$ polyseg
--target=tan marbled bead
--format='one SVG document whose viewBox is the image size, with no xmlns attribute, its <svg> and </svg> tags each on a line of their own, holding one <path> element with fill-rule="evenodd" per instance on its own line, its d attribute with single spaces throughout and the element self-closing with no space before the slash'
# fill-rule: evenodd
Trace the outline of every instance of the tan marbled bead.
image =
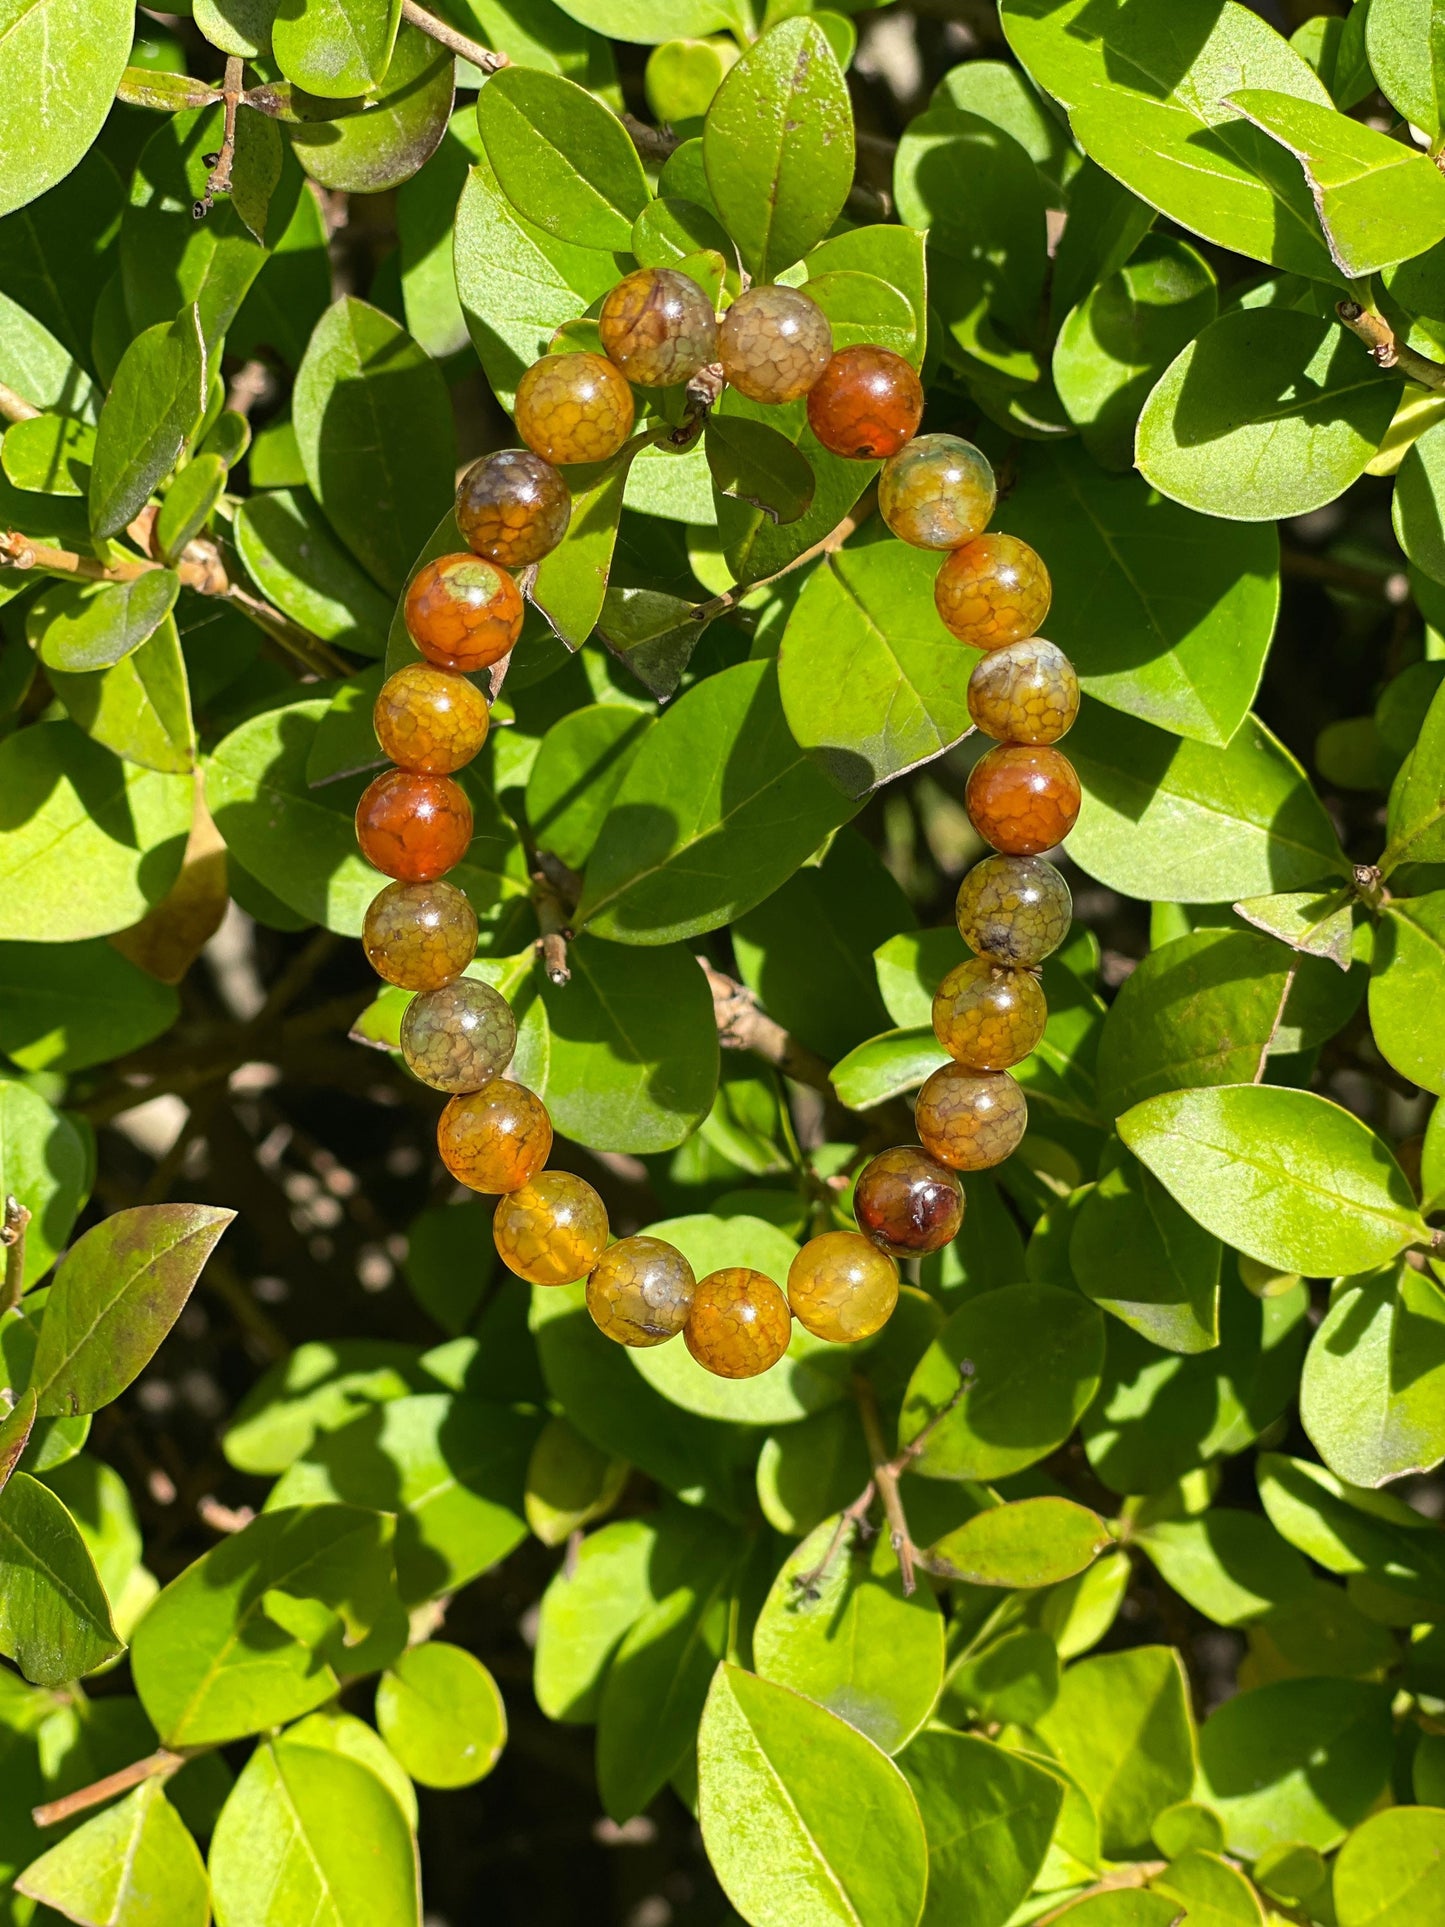
<svg viewBox="0 0 1445 1927">
<path fill-rule="evenodd" d="M 599 316 L 599 332 L 604 351 L 630 381 L 644 387 L 665 387 L 684 383 L 716 358 L 717 326 L 711 300 L 698 282 L 672 268 L 642 268 L 622 279 L 605 298 Z"/>
<path fill-rule="evenodd" d="M 1001 742 L 1028 745 L 1050 745 L 1064 737 L 1077 718 L 1081 698 L 1077 676 L 1067 656 L 1048 640 L 1036 636 L 996 649 L 978 661 L 969 680 L 967 696 L 969 711 L 978 728 Z"/>
<path fill-rule="evenodd" d="M 490 727 L 490 708 L 481 691 L 464 676 L 426 662 L 407 664 L 388 677 L 377 696 L 372 719 L 380 748 L 399 767 L 410 772 L 448 775 L 468 764 L 484 745 Z"/>
<path fill-rule="evenodd" d="M 442 879 L 427 882 L 392 882 L 375 897 L 366 912 L 362 941 L 370 964 L 385 981 L 418 992 L 434 990 L 458 978 L 475 955 L 479 922 L 464 892 Z"/>
<path fill-rule="evenodd" d="M 955 914 L 961 936 L 973 952 L 1021 967 L 1035 967 L 1055 952 L 1068 935 L 1072 914 L 1071 893 L 1061 873 L 1042 857 L 994 854 L 980 861 L 965 875 L 957 894 Z"/>
<path fill-rule="evenodd" d="M 745 291 L 730 305 L 718 329 L 718 356 L 727 379 L 746 398 L 763 403 L 779 404 L 801 399 L 821 377 L 833 354 L 831 326 L 820 307 L 807 295 L 782 285 L 763 285 Z"/>
<path fill-rule="evenodd" d="M 630 385 L 610 360 L 591 353 L 548 354 L 528 368 L 517 385 L 513 416 L 519 433 L 528 447 L 547 461 L 563 466 L 604 461 L 619 451 L 633 430 L 635 407 Z"/>
<path fill-rule="evenodd" d="M 858 1232 L 832 1231 L 815 1236 L 802 1246 L 790 1268 L 787 1284 L 788 1301 L 795 1317 L 812 1334 L 830 1342 L 855 1343 L 872 1335 L 886 1325 L 898 1301 L 899 1271 L 893 1258 Z"/>
<path fill-rule="evenodd" d="M 791 1312 L 786 1298 L 776 1283 L 761 1272 L 745 1267 L 729 1267 L 712 1272 L 698 1283 L 684 1330 L 684 1341 L 693 1358 L 709 1372 L 730 1379 L 750 1378 L 770 1369 L 784 1354 L 791 1338 Z"/>
<path fill-rule="evenodd" d="M 1052 592 L 1049 573 L 1041 557 L 1021 539 L 998 532 L 983 534 L 950 552 L 935 579 L 935 604 L 946 627 L 962 641 L 974 647 L 992 650 L 1026 638 L 1037 632 L 1048 613 Z"/>
<path fill-rule="evenodd" d="M 569 1172 L 548 1169 L 501 1199 L 494 1214 L 493 1233 L 496 1249 L 506 1267 L 528 1283 L 540 1286 L 561 1286 L 587 1276 L 597 1264 L 607 1246 L 608 1216 L 602 1199 L 589 1183 Z"/>
<path fill-rule="evenodd" d="M 451 1097 L 438 1120 L 437 1136 L 440 1159 L 453 1177 L 470 1188 L 486 1194 L 507 1193 L 525 1186 L 543 1167 L 551 1150 L 553 1135 L 549 1114 L 541 1100 L 525 1086 L 499 1076 L 478 1091 Z"/>
<path fill-rule="evenodd" d="M 505 1072 L 516 1046 L 516 1023 L 508 1003 L 491 985 L 466 977 L 416 997 L 405 1011 L 400 1030 L 401 1050 L 412 1073 L 433 1088 L 454 1094 L 476 1091 Z"/>
<path fill-rule="evenodd" d="M 587 1278 L 586 1297 L 587 1308 L 598 1329 L 615 1341 L 634 1348 L 648 1348 L 673 1338 L 685 1325 L 696 1290 L 695 1273 L 685 1256 L 673 1244 L 641 1233 L 610 1245 Z"/>
<path fill-rule="evenodd" d="M 1072 764 L 1058 749 L 1045 745 L 999 744 L 978 761 L 970 773 L 965 790 L 965 804 L 971 821 L 980 835 L 997 850 L 1011 855 L 1036 855 L 1061 843 L 1074 827 L 1081 805 L 1081 788 Z"/>
<path fill-rule="evenodd" d="M 1027 1103 L 1021 1087 L 1005 1072 L 979 1073 L 952 1062 L 933 1073 L 920 1090 L 915 1103 L 915 1119 L 921 1142 L 935 1159 L 955 1170 L 981 1170 L 997 1165 L 1013 1153 L 1027 1126 Z"/>
<path fill-rule="evenodd" d="M 1042 1036 L 1047 1018 L 1046 1000 L 1037 979 L 1030 972 L 1011 969 L 988 958 L 973 957 L 951 969 L 940 982 L 933 1001 L 932 1022 L 936 1038 L 955 1062 L 976 1071 L 1003 1071 L 1032 1053 Z"/>
</svg>

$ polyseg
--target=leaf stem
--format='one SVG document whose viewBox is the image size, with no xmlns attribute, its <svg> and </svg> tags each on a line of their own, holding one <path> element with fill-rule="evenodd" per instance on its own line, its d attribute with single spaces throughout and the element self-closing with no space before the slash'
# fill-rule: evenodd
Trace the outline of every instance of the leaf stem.
<svg viewBox="0 0 1445 1927">
<path fill-rule="evenodd" d="M 702 626 L 731 611 L 752 591 L 778 580 L 817 559 L 835 553 L 871 514 L 876 506 L 877 493 L 875 484 L 870 486 L 852 510 L 825 537 L 773 574 L 744 584 L 736 584 L 726 592 L 696 607 L 689 619 Z"/>
<path fill-rule="evenodd" d="M 36 1807 L 31 1811 L 35 1827 L 43 1829 L 56 1825 L 154 1778 L 167 1779 L 199 1753 L 212 1750 L 203 1746 L 174 1750 L 163 1746 L 154 1753 L 92 1783 L 51 1802 Z"/>
<path fill-rule="evenodd" d="M 0 416 L 12 424 L 39 417 L 43 411 L 5 384 L 0 381 Z"/>
<path fill-rule="evenodd" d="M 452 27 L 412 0 L 402 0 L 402 18 L 455 55 L 468 61 L 488 76 L 511 64 L 507 54 L 489 50 Z"/>
<path fill-rule="evenodd" d="M 242 57 L 232 54 L 226 58 L 222 91 L 225 108 L 222 147 L 213 159 L 203 196 L 193 206 L 193 216 L 199 221 L 209 212 L 218 196 L 230 195 L 236 136 L 237 111 L 243 93 L 244 63 Z"/>
<path fill-rule="evenodd" d="M 1136 1862 L 1113 1868 L 1098 1881 L 1079 1892 L 1073 1894 L 1059 1906 L 1036 1918 L 1032 1927 L 1047 1927 L 1064 1916 L 1075 1906 L 1092 1897 L 1122 1890 L 1142 1888 L 1166 1869 L 1168 1863 L 1162 1860 Z"/>
<path fill-rule="evenodd" d="M 1349 298 L 1336 303 L 1336 312 L 1341 322 L 1361 340 L 1379 367 L 1388 370 L 1398 368 L 1401 373 L 1419 385 L 1437 392 L 1445 392 L 1445 367 L 1416 352 L 1398 339 L 1393 329 L 1383 318 Z"/>
<path fill-rule="evenodd" d="M 26 1233 L 32 1215 L 30 1211 L 12 1195 L 5 1198 L 3 1223 L 0 1227 L 0 1244 L 5 1250 L 3 1277 L 0 1281 L 0 1316 L 19 1304 L 23 1291 Z"/>
</svg>

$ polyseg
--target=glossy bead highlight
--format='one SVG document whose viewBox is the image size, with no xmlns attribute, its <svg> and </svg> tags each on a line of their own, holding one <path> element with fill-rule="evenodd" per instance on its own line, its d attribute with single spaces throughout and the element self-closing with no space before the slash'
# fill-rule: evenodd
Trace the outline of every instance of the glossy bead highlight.
<svg viewBox="0 0 1445 1927">
<path fill-rule="evenodd" d="M 940 1068 L 925 1082 L 915 1102 L 915 1119 L 922 1145 L 935 1158 L 952 1169 L 971 1171 L 991 1168 L 1010 1156 L 1023 1136 L 1027 1123 L 1027 1104 L 1021 1087 L 1006 1073 L 975 1072 L 953 1062 Z"/>
<path fill-rule="evenodd" d="M 459 553 L 434 559 L 419 570 L 406 591 L 405 626 L 422 655 L 443 669 L 467 673 L 486 668 L 509 653 L 520 635 L 525 612 L 521 595 L 511 577 L 494 564 L 476 555 Z"/>
<path fill-rule="evenodd" d="M 965 876 L 958 891 L 955 914 L 960 934 L 969 948 L 977 954 L 1025 968 L 1038 966 L 1058 949 L 1068 935 L 1072 914 L 1071 894 L 1062 874 L 1050 863 L 1038 857 L 994 855 L 981 860 Z"/>
<path fill-rule="evenodd" d="M 516 1023 L 507 1001 L 489 984 L 466 977 L 415 998 L 403 1014 L 399 1042 L 408 1067 L 418 1079 L 436 1089 L 454 1094 L 477 1091 L 503 1074 L 511 1060 L 516 1044 Z"/>
<path fill-rule="evenodd" d="M 487 1194 L 508 1193 L 527 1184 L 544 1165 L 550 1153 L 553 1135 L 550 1118 L 543 1103 L 526 1086 L 498 1077 L 476 1092 L 452 1097 L 441 1114 L 437 1130 L 439 1154 L 451 1175 L 469 1188 Z"/>
<path fill-rule="evenodd" d="M 464 893 L 449 882 L 438 880 L 427 882 L 392 882 L 373 899 L 364 920 L 363 944 L 369 962 L 381 978 L 404 989 L 422 992 L 436 989 L 460 976 L 476 952 L 478 921 Z"/>
<path fill-rule="evenodd" d="M 1078 779 L 1066 756 L 1051 747 L 1000 745 L 986 754 L 971 770 L 965 793 L 966 809 L 976 830 L 994 848 L 1010 855 L 1036 855 L 1061 843 L 1073 828 L 1082 802 Z"/>
<path fill-rule="evenodd" d="M 954 1172 L 916 1145 L 890 1148 L 874 1157 L 859 1175 L 854 1191 L 854 1211 L 861 1233 L 885 1251 L 899 1258 L 935 1252 L 951 1241 L 962 1226 L 965 1204 L 962 1187 Z"/>
<path fill-rule="evenodd" d="M 656 389 L 685 383 L 717 357 L 717 325 L 711 301 L 697 281 L 673 268 L 642 268 L 621 280 L 605 298 L 598 318 L 603 351 L 631 383 Z"/>
<path fill-rule="evenodd" d="M 791 1336 L 791 1314 L 786 1297 L 775 1282 L 760 1272 L 744 1267 L 729 1267 L 712 1272 L 698 1283 L 684 1330 L 685 1345 L 696 1361 L 712 1374 L 729 1379 L 750 1378 L 770 1369 L 786 1352 Z"/>
<path fill-rule="evenodd" d="M 473 552 L 509 570 L 541 560 L 561 543 L 567 532 L 571 511 L 571 493 L 557 468 L 530 450 L 499 450 L 471 465 L 458 484 L 455 514 L 462 536 Z"/>
<path fill-rule="evenodd" d="M 589 1276 L 586 1291 L 587 1308 L 597 1328 L 614 1341 L 635 1348 L 649 1348 L 670 1339 L 683 1329 L 693 1302 L 697 1283 L 690 1263 L 677 1248 L 663 1240 L 643 1234 L 621 1240 L 607 1248 Z"/>
<path fill-rule="evenodd" d="M 363 793 L 355 814 L 356 836 L 364 858 L 385 874 L 405 882 L 426 882 L 441 876 L 465 857 L 472 837 L 473 820 L 470 803 L 461 788 L 450 777 L 420 775 L 393 769 L 376 778 Z"/>
<path fill-rule="evenodd" d="M 762 285 L 745 291 L 730 305 L 718 329 L 718 356 L 728 382 L 749 399 L 763 403 L 780 404 L 800 399 L 819 381 L 832 355 L 832 330 L 826 316 L 810 296 L 782 285 Z"/>
<path fill-rule="evenodd" d="M 1029 545 L 1008 534 L 985 534 L 952 551 L 940 569 L 935 582 L 935 603 L 943 623 L 958 639 L 976 648 L 993 649 L 1031 637 L 1041 626 L 1049 610 L 1052 592 L 1049 574 L 1041 558 Z"/>
<path fill-rule="evenodd" d="M 480 690 L 465 677 L 425 662 L 405 665 L 386 680 L 377 697 L 372 715 L 379 745 L 394 764 L 413 773 L 449 774 L 471 762 L 486 741 L 490 722 L 489 705 Z"/>
<path fill-rule="evenodd" d="M 878 479 L 879 510 L 891 531 L 909 545 L 934 550 L 950 550 L 973 540 L 985 530 L 996 504 L 996 481 L 992 467 L 980 450 L 964 439 L 946 434 L 918 435 L 886 463 Z"/>
<path fill-rule="evenodd" d="M 938 1041 L 956 1063 L 978 1071 L 1001 1071 L 1023 1060 L 1035 1049 L 1043 1034 L 1047 1016 L 1046 1000 L 1037 979 L 1030 972 L 1011 969 L 990 959 L 975 957 L 952 968 L 939 983 L 932 1005 L 932 1025 Z"/>
<path fill-rule="evenodd" d="M 493 1233 L 496 1249 L 506 1267 L 529 1284 L 548 1287 L 572 1283 L 586 1276 L 597 1264 L 607 1245 L 608 1217 L 602 1199 L 590 1184 L 570 1172 L 547 1170 L 501 1199 L 494 1214 Z"/>
<path fill-rule="evenodd" d="M 1038 746 L 1054 744 L 1067 734 L 1077 717 L 1081 697 L 1077 676 L 1066 654 L 1044 638 L 1035 636 L 990 652 L 975 665 L 966 693 L 970 714 L 978 728 L 1000 742 Z"/>
<path fill-rule="evenodd" d="M 589 353 L 563 353 L 544 356 L 526 371 L 517 386 L 514 415 L 519 434 L 531 450 L 548 461 L 562 466 L 605 461 L 618 452 L 631 434 L 635 415 L 634 400 L 627 380 L 607 358 Z"/>
<path fill-rule="evenodd" d="M 811 1334 L 834 1343 L 855 1343 L 872 1335 L 888 1322 L 898 1301 L 899 1283 L 898 1266 L 892 1257 L 857 1232 L 836 1231 L 820 1234 L 804 1244 L 790 1267 L 787 1284 L 788 1301 L 795 1317 Z"/>
<path fill-rule="evenodd" d="M 884 348 L 861 345 L 837 351 L 807 396 L 808 423 L 820 445 L 845 459 L 882 459 L 894 455 L 910 441 L 922 420 L 924 394 L 917 373 L 904 358 Z"/>
</svg>

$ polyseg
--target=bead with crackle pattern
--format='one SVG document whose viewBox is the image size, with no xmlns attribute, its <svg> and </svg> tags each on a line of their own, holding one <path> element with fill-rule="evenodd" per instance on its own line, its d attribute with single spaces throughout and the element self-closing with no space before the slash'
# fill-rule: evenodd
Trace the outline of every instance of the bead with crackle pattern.
<svg viewBox="0 0 1445 1927">
<path fill-rule="evenodd" d="M 608 1217 L 603 1200 L 589 1183 L 568 1171 L 548 1170 L 502 1198 L 494 1214 L 493 1233 L 496 1249 L 506 1267 L 529 1284 L 548 1287 L 572 1283 L 590 1274 L 607 1247 Z"/>
<path fill-rule="evenodd" d="M 434 990 L 460 976 L 475 954 L 478 929 L 477 918 L 464 892 L 443 880 L 427 882 L 394 882 L 386 886 L 371 902 L 364 920 L 363 945 L 370 964 L 381 978 L 402 988 L 419 992 Z"/>
<path fill-rule="evenodd" d="M 1038 636 L 991 651 L 975 665 L 966 693 L 970 714 L 978 728 L 1001 742 L 1029 745 L 1051 745 L 1065 736 L 1077 718 L 1080 700 L 1078 678 L 1068 657 L 1052 643 Z"/>
<path fill-rule="evenodd" d="M 915 1120 L 921 1141 L 932 1156 L 955 1170 L 979 1171 L 999 1164 L 1012 1153 L 1023 1136 L 1027 1122 L 1027 1104 L 1022 1088 L 1005 1072 L 977 1072 L 953 1062 L 934 1072 L 922 1087 L 915 1102 Z"/>
<path fill-rule="evenodd" d="M 951 552 L 940 569 L 935 582 L 935 603 L 945 626 L 960 640 L 976 648 L 993 649 L 1030 637 L 1039 629 L 1049 610 L 1052 592 L 1049 574 L 1041 558 L 1029 545 L 1010 535 L 995 533 L 980 536 Z"/>
<path fill-rule="evenodd" d="M 1071 764 L 1061 752 L 1048 746 L 1000 745 L 986 754 L 971 770 L 965 793 L 966 810 L 976 830 L 994 848 L 1011 855 L 1036 855 L 1061 843 L 1076 823 L 1081 801 L 1079 782 Z"/>
<path fill-rule="evenodd" d="M 710 298 L 696 281 L 672 268 L 643 268 L 623 278 L 604 299 L 598 320 L 603 351 L 631 382 L 654 389 L 684 383 L 717 357 L 717 324 Z"/>
<path fill-rule="evenodd" d="M 451 777 L 424 775 L 393 769 L 377 777 L 363 793 L 355 813 L 356 836 L 364 858 L 385 874 L 405 882 L 428 882 L 443 875 L 466 855 L 472 836 L 473 819 L 470 803 L 459 785 Z"/>
<path fill-rule="evenodd" d="M 1023 968 L 1036 967 L 1059 948 L 1069 931 L 1072 914 L 1071 893 L 1062 875 L 1052 864 L 1039 857 L 993 855 L 976 864 L 963 879 L 956 900 L 956 921 L 963 940 L 974 953 Z"/>
<path fill-rule="evenodd" d="M 880 1152 L 863 1168 L 854 1190 L 854 1213 L 862 1234 L 894 1257 L 920 1256 L 940 1249 L 957 1235 L 964 1218 L 965 1198 L 956 1174 L 918 1146 L 901 1146 Z"/>
<path fill-rule="evenodd" d="M 419 569 L 406 592 L 405 625 L 422 656 L 441 668 L 466 673 L 488 667 L 509 653 L 520 635 L 525 611 L 521 595 L 511 577 L 493 563 L 468 552 L 436 558 Z"/>
<path fill-rule="evenodd" d="M 684 1329 L 684 1341 L 693 1358 L 711 1374 L 730 1379 L 750 1378 L 768 1370 L 785 1354 L 791 1337 L 791 1314 L 786 1297 L 776 1283 L 761 1272 L 745 1267 L 730 1267 L 711 1272 L 698 1283 Z"/>
<path fill-rule="evenodd" d="M 477 1091 L 504 1072 L 516 1047 L 516 1023 L 507 1001 L 489 984 L 469 978 L 464 978 L 415 998 L 404 1013 L 400 1033 L 401 1048 L 409 1068 L 420 1081 L 451 1094 Z"/>
<path fill-rule="evenodd" d="M 893 533 L 910 545 L 933 550 L 955 549 L 983 533 L 995 507 L 997 490 L 993 468 L 981 451 L 964 439 L 946 433 L 917 436 L 886 462 L 878 481 L 879 510 Z"/>
<path fill-rule="evenodd" d="M 858 345 L 836 352 L 807 396 L 808 423 L 820 445 L 844 459 L 882 459 L 896 454 L 912 439 L 922 418 L 924 397 L 917 373 L 904 358 L 882 347 Z"/>
<path fill-rule="evenodd" d="M 498 1077 L 475 1092 L 451 1097 L 442 1113 L 437 1130 L 439 1153 L 450 1175 L 469 1188 L 487 1194 L 508 1193 L 525 1185 L 542 1169 L 551 1150 L 553 1133 L 550 1118 L 542 1101 L 524 1085 Z"/>
<path fill-rule="evenodd" d="M 718 357 L 728 382 L 747 398 L 762 403 L 779 404 L 801 399 L 821 377 L 832 356 L 832 330 L 825 314 L 809 296 L 782 285 L 763 285 L 746 290 L 728 309 L 718 329 Z"/>
<path fill-rule="evenodd" d="M 792 1261 L 787 1282 L 787 1296 L 794 1316 L 813 1335 L 834 1343 L 855 1343 L 876 1333 L 891 1317 L 899 1296 L 899 1274 L 895 1259 L 857 1232 L 830 1231 L 811 1238 Z"/>
<path fill-rule="evenodd" d="M 631 434 L 635 415 L 634 399 L 626 378 L 603 356 L 581 352 L 546 355 L 523 374 L 516 391 L 514 414 L 517 430 L 530 449 L 548 461 L 564 466 L 605 461 L 618 452 Z"/>
<path fill-rule="evenodd" d="M 1018 1063 L 1035 1049 L 1043 1033 L 1047 1015 L 1046 1000 L 1037 979 L 1029 972 L 1012 969 L 987 958 L 974 957 L 952 968 L 940 982 L 932 1002 L 932 1025 L 938 1041 L 956 1063 L 978 1071 L 1000 1071 Z"/>
<path fill-rule="evenodd" d="M 481 458 L 466 471 L 458 485 L 455 514 L 462 535 L 472 552 L 507 569 L 517 569 L 541 559 L 559 545 L 567 532 L 571 511 L 571 493 L 557 468 L 529 449 L 506 449 Z"/>
<path fill-rule="evenodd" d="M 623 1239 L 608 1247 L 588 1277 L 586 1292 L 587 1309 L 599 1330 L 615 1341 L 633 1348 L 648 1348 L 667 1341 L 683 1329 L 692 1305 L 696 1286 L 695 1274 L 687 1259 L 676 1247 L 658 1238 L 641 1234 Z"/>
<path fill-rule="evenodd" d="M 382 686 L 373 709 L 373 722 L 379 745 L 394 764 L 413 773 L 449 774 L 470 762 L 486 741 L 491 715 L 483 693 L 463 676 L 427 663 L 414 663 L 397 670 Z"/>
</svg>

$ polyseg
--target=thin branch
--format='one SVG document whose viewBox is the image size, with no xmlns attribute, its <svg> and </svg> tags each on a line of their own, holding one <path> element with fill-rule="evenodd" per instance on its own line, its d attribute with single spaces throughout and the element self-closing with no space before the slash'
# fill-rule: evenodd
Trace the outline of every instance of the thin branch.
<svg viewBox="0 0 1445 1927">
<path fill-rule="evenodd" d="M 172 1749 L 163 1747 L 152 1754 L 54 1801 L 35 1807 L 32 1811 L 32 1820 L 37 1828 L 48 1828 L 77 1815 L 153 1778 L 168 1779 L 199 1752 L 211 1750 L 207 1748 Z"/>
<path fill-rule="evenodd" d="M 1352 300 L 1346 299 L 1336 303 L 1336 312 L 1339 318 L 1363 343 L 1377 364 L 1384 369 L 1396 369 L 1419 385 L 1437 392 L 1445 392 L 1445 366 L 1428 359 L 1403 343 L 1384 319 Z"/>
<path fill-rule="evenodd" d="M 1309 580 L 1316 580 L 1398 608 L 1409 600 L 1410 590 L 1408 575 L 1397 569 L 1378 570 L 1343 563 L 1329 556 L 1283 546 L 1281 550 L 1281 569 L 1283 574 Z"/>
<path fill-rule="evenodd" d="M 0 416 L 12 424 L 39 417 L 44 411 L 0 381 Z"/>
<path fill-rule="evenodd" d="M 669 128 L 654 128 L 625 111 L 620 117 L 639 154 L 644 158 L 665 161 L 681 143 L 681 138 Z"/>
<path fill-rule="evenodd" d="M 215 155 L 205 157 L 210 170 L 203 196 L 192 207 L 194 219 L 202 219 L 211 209 L 216 198 L 230 194 L 234 159 L 238 107 L 243 93 L 243 58 L 233 54 L 226 58 L 222 92 L 225 107 L 222 147 Z"/>
<path fill-rule="evenodd" d="M 1133 1863 L 1112 1869 L 1098 1881 L 1080 1892 L 1074 1893 L 1059 1906 L 1036 1918 L 1032 1927 L 1045 1927 L 1061 1918 L 1077 1905 L 1094 1896 L 1123 1890 L 1142 1888 L 1166 1869 L 1168 1863 L 1162 1860 Z"/>
<path fill-rule="evenodd" d="M 0 1315 L 10 1311 L 19 1303 L 23 1290 L 26 1232 L 33 1214 L 12 1195 L 5 1198 L 3 1223 L 0 1227 L 0 1245 L 5 1251 L 3 1278 L 0 1282 Z"/>
<path fill-rule="evenodd" d="M 920 1555 L 912 1540 L 899 1486 L 899 1473 L 884 1441 L 877 1397 L 870 1380 L 860 1372 L 854 1372 L 852 1384 L 873 1469 L 873 1481 L 880 1495 L 889 1524 L 891 1544 L 898 1561 L 904 1596 L 911 1596 L 916 1588 L 915 1567 L 920 1561 Z"/>
<path fill-rule="evenodd" d="M 1253 1080 L 1257 1085 L 1263 1081 L 1272 1047 L 1282 1025 L 1287 1004 L 1295 983 L 1298 966 L 1297 952 L 1288 967 L 1277 1008 L 1268 1034 L 1261 1047 Z"/>
<path fill-rule="evenodd" d="M 831 1096 L 833 1092 L 828 1065 L 820 1056 L 803 1046 L 761 1008 L 749 989 L 715 968 L 704 956 L 696 957 L 711 990 L 720 1044 L 729 1049 L 747 1050 L 788 1077 Z"/>
<path fill-rule="evenodd" d="M 873 1530 L 867 1517 L 875 1495 L 875 1484 L 871 1479 L 858 1497 L 841 1514 L 824 1555 L 816 1566 L 793 1576 L 792 1584 L 809 1600 L 816 1600 L 820 1595 L 821 1582 L 831 1568 L 848 1534 L 856 1529 L 860 1535 L 869 1536 Z"/>
<path fill-rule="evenodd" d="M 772 575 L 738 585 L 694 609 L 690 619 L 700 624 L 706 624 L 732 610 L 749 594 L 803 567 L 821 556 L 834 554 L 871 514 L 876 506 L 876 483 L 868 489 L 850 513 L 826 536 Z"/>
<path fill-rule="evenodd" d="M 489 75 L 511 64 L 506 54 L 489 50 L 443 21 L 412 0 L 402 0 L 402 17 L 410 24 L 457 56 L 468 61 L 483 73 Z"/>
<path fill-rule="evenodd" d="M 537 950 L 547 976 L 554 985 L 560 986 L 570 981 L 571 974 L 568 959 L 568 944 L 572 936 L 571 917 L 579 895 L 581 879 L 549 851 L 535 852 L 530 876 L 532 901 L 538 920 L 540 933 Z"/>
</svg>

